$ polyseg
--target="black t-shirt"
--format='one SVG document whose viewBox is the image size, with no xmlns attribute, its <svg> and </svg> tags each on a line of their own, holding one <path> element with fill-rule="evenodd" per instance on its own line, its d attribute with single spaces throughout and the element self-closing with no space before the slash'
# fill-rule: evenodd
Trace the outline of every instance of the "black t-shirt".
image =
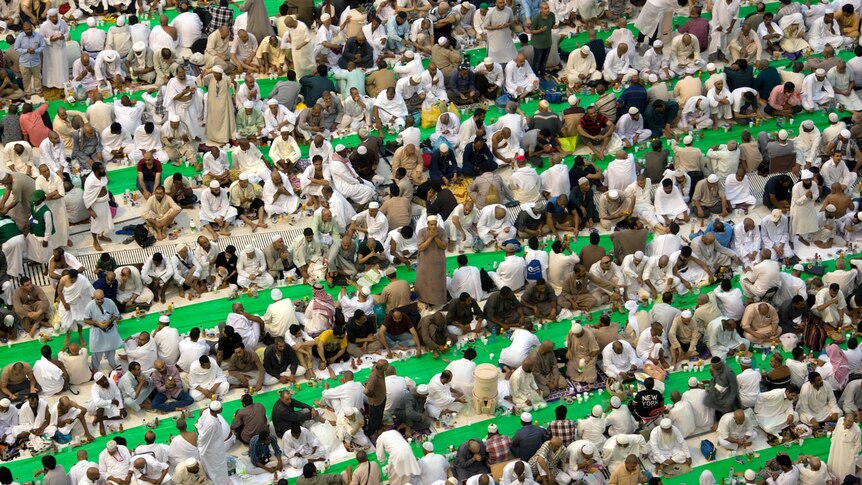
<svg viewBox="0 0 862 485">
<path fill-rule="evenodd" d="M 632 402 L 632 409 L 639 417 L 650 417 L 651 412 L 664 406 L 664 400 L 662 394 L 656 390 L 644 390 L 637 393 Z"/>
<path fill-rule="evenodd" d="M 232 275 L 228 278 L 228 282 L 235 284 L 237 283 L 237 276 L 236 272 L 237 268 L 237 263 L 238 259 L 236 255 L 229 255 L 225 252 L 222 252 L 217 255 L 216 262 L 216 267 L 222 267 L 226 268 L 229 275 Z"/>
<path fill-rule="evenodd" d="M 368 246 L 368 240 L 366 239 L 359 243 L 358 250 L 358 254 L 362 256 L 367 256 L 373 251 Z M 373 248 L 375 252 L 379 252 L 381 253 L 385 251 L 381 242 L 375 240 L 374 248 Z"/>
<path fill-rule="evenodd" d="M 581 177 L 585 177 L 588 175 L 593 175 L 597 172 L 593 165 L 586 165 L 586 163 L 583 167 L 573 166 L 569 171 L 569 178 L 572 189 L 578 187 L 578 181 Z M 600 183 L 594 180 L 590 180 L 590 184 L 593 185 L 593 184 L 600 185 Z"/>
<path fill-rule="evenodd" d="M 232 337 L 223 336 L 219 338 L 217 345 L 217 349 L 222 352 L 222 358 L 225 360 L 230 359 L 236 349 L 244 346 L 241 336 L 235 332 Z"/>
<path fill-rule="evenodd" d="M 777 175 L 770 178 L 767 182 L 764 188 L 764 194 L 773 195 L 778 201 L 789 200 L 790 198 L 791 187 L 785 187 L 780 184 L 780 182 L 784 176 L 782 175 Z"/>
<path fill-rule="evenodd" d="M 377 331 L 374 324 L 370 319 L 366 318 L 365 323 L 360 326 L 356 323 L 354 318 L 351 317 L 346 326 L 346 331 L 348 342 L 352 343 L 356 343 L 357 339 L 364 339 L 376 333 Z"/>
</svg>

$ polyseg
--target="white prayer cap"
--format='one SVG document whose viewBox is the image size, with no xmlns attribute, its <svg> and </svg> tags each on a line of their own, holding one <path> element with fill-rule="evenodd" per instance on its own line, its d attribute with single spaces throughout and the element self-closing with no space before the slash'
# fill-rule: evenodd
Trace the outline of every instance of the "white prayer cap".
<svg viewBox="0 0 862 485">
<path fill-rule="evenodd" d="M 619 408 L 621 405 L 621 400 L 618 396 L 613 396 L 610 401 L 611 406 L 615 408 Z"/>
<path fill-rule="evenodd" d="M 839 133 L 840 138 L 841 137 L 849 140 L 851 137 L 851 133 L 849 130 L 845 129 Z"/>
<path fill-rule="evenodd" d="M 802 124 L 803 129 L 807 130 L 808 131 L 812 130 L 816 127 L 815 126 L 814 122 L 811 120 L 805 120 Z"/>
<path fill-rule="evenodd" d="M 613 189 L 608 192 L 609 199 L 615 200 L 619 199 L 619 197 L 620 195 L 618 190 L 614 189 Z"/>
<path fill-rule="evenodd" d="M 379 203 L 375 201 L 373 201 L 369 203 L 368 208 L 371 209 L 379 209 Z"/>
<path fill-rule="evenodd" d="M 415 83 L 419 83 L 421 79 L 421 77 L 419 74 L 415 74 L 411 76 L 411 82 Z"/>
<path fill-rule="evenodd" d="M 715 174 L 711 174 L 707 177 L 707 181 L 710 183 L 718 183 L 719 181 L 719 177 Z"/>
<path fill-rule="evenodd" d="M 692 318 L 692 313 L 690 310 L 686 310 L 681 313 L 681 317 L 687 319 Z"/>
<path fill-rule="evenodd" d="M 580 334 L 583 328 L 581 324 L 576 322 L 571 325 L 571 330 L 570 328 L 571 333 Z"/>
<path fill-rule="evenodd" d="M 188 249 L 188 246 L 184 243 L 180 243 L 175 246 L 175 251 L 178 252 L 179 252 L 185 249 Z"/>
<path fill-rule="evenodd" d="M 170 115 L 169 116 L 169 121 L 172 122 L 180 122 L 180 118 L 178 115 L 174 114 Z"/>
<path fill-rule="evenodd" d="M 2 398 L 4 399 L 0 399 L 0 407 L 2 407 L 7 408 L 11 406 L 11 401 L 7 398 Z"/>
<path fill-rule="evenodd" d="M 808 180 L 813 178 L 813 173 L 809 170 L 806 169 L 801 171 L 801 179 L 804 180 Z"/>
<path fill-rule="evenodd" d="M 361 127 L 358 131 L 357 129 L 357 134 L 360 138 L 364 138 L 368 136 L 369 134 L 369 130 L 365 127 Z"/>
<path fill-rule="evenodd" d="M 101 372 L 97 371 L 94 375 L 93 378 L 94 382 L 97 382 L 106 376 Z"/>
<path fill-rule="evenodd" d="M 488 427 L 488 432 L 491 433 L 496 433 L 498 432 L 498 428 L 497 425 L 492 423 Z"/>
<path fill-rule="evenodd" d="M 123 16 L 119 16 L 116 21 L 117 26 L 121 27 L 125 25 L 125 17 Z"/>
<path fill-rule="evenodd" d="M 280 301 L 283 297 L 282 291 L 280 289 L 276 288 L 272 290 L 271 291 L 270 295 L 274 302 L 275 301 Z"/>
<path fill-rule="evenodd" d="M 549 108 L 549 103 L 548 101 L 543 99 L 539 103 L 539 107 L 544 108 Z"/>
<path fill-rule="evenodd" d="M 370 295 L 371 288 L 368 286 L 362 286 L 359 290 L 361 293 L 367 296 Z"/>
<path fill-rule="evenodd" d="M 744 478 L 749 481 L 753 481 L 756 480 L 757 474 L 753 470 L 749 469 L 747 469 L 744 473 Z"/>
<path fill-rule="evenodd" d="M 588 443 L 583 446 L 581 450 L 583 454 L 590 455 L 591 455 L 595 452 L 595 448 L 593 444 L 589 443 Z"/>
<path fill-rule="evenodd" d="M 830 8 L 826 8 L 824 13 L 828 15 L 828 14 L 832 14 L 834 13 L 834 9 Z M 818 69 L 818 71 L 822 71 L 824 69 Z"/>
<path fill-rule="evenodd" d="M 625 434 L 618 434 L 617 437 L 617 443 L 623 445 L 628 445 L 630 441 L 629 436 Z"/>
<path fill-rule="evenodd" d="M 346 148 L 343 144 L 339 144 L 335 146 L 335 152 L 340 152 L 346 150 Z"/>
<path fill-rule="evenodd" d="M 367 154 L 367 148 L 364 146 L 359 146 L 357 149 L 357 151 L 359 155 L 363 155 Z"/>
<path fill-rule="evenodd" d="M 445 37 L 440 37 L 442 38 L 438 39 L 438 44 L 442 46 L 445 46 L 448 42 L 447 38 Z"/>
<path fill-rule="evenodd" d="M 427 441 L 422 445 L 422 449 L 428 452 L 433 452 L 434 450 L 434 446 L 432 442 L 428 441 Z"/>
<path fill-rule="evenodd" d="M 224 74 L 224 69 L 219 66 L 215 65 L 217 66 L 212 67 L 212 72 L 222 74 Z"/>
<path fill-rule="evenodd" d="M 815 70 L 815 75 L 819 77 L 822 77 L 826 75 L 826 71 L 822 68 L 819 68 Z"/>
<path fill-rule="evenodd" d="M 578 102 L 579 101 L 577 96 L 573 94 L 568 97 L 568 103 L 572 106 L 576 105 Z"/>
<path fill-rule="evenodd" d="M 255 249 L 253 245 L 250 244 L 245 247 L 245 252 L 247 253 L 251 253 L 255 252 Z"/>
<path fill-rule="evenodd" d="M 523 412 L 520 416 L 521 423 L 522 422 L 532 423 L 533 419 L 531 413 L 527 412 Z"/>
<path fill-rule="evenodd" d="M 483 63 L 486 64 L 493 64 L 493 62 L 492 58 L 488 57 L 487 57 L 483 59 Z"/>
<path fill-rule="evenodd" d="M 581 185 L 585 184 L 589 184 L 589 179 L 586 178 L 586 177 L 582 177 L 578 179 L 578 184 Z"/>
<path fill-rule="evenodd" d="M 693 142 L 693 137 L 690 135 L 686 135 L 683 139 L 683 143 L 686 145 L 691 145 Z"/>
<path fill-rule="evenodd" d="M 649 73 L 648 79 L 649 83 L 656 83 L 659 81 L 659 77 L 655 73 L 651 73 L 650 75 Z"/>
<path fill-rule="evenodd" d="M 320 18 L 321 22 L 328 21 L 326 20 L 331 20 L 331 18 L 330 14 L 326 13 L 323 13 Z"/>
<path fill-rule="evenodd" d="M 668 430 L 666 429 L 671 429 L 672 425 L 672 421 L 671 420 L 667 418 L 663 418 L 660 422 L 660 427 L 663 429 Z"/>
<path fill-rule="evenodd" d="M 111 62 L 115 61 L 117 56 L 115 51 L 106 51 L 104 57 L 105 61 L 110 62 Z"/>
<path fill-rule="evenodd" d="M 47 11 L 47 16 L 55 16 L 59 14 L 59 10 L 56 8 L 52 8 Z"/>
<path fill-rule="evenodd" d="M 422 384 L 418 386 L 417 385 L 416 390 L 417 394 L 422 395 L 428 395 L 429 392 L 428 385 L 424 384 Z"/>
<path fill-rule="evenodd" d="M 581 52 L 586 54 L 590 53 L 590 49 L 589 47 L 585 45 L 586 46 L 582 46 L 580 49 Z"/>
<path fill-rule="evenodd" d="M 826 211 L 829 212 L 835 212 L 837 209 L 835 205 L 833 204 L 828 204 L 825 208 Z"/>
<path fill-rule="evenodd" d="M 403 55 L 408 58 L 412 60 L 415 56 L 414 52 L 407 50 L 409 51 L 405 51 Z"/>
<path fill-rule="evenodd" d="M 833 112 L 828 115 L 828 119 L 830 123 L 837 123 L 838 121 L 838 116 L 837 114 Z"/>
<path fill-rule="evenodd" d="M 160 324 L 161 323 L 170 323 L 170 317 L 167 315 L 161 315 L 158 320 Z"/>
<path fill-rule="evenodd" d="M 209 409 L 212 411 L 218 412 L 222 410 L 222 405 L 220 401 L 211 401 L 209 405 Z"/>
<path fill-rule="evenodd" d="M 678 169 L 674 171 L 674 176 L 677 177 L 684 177 L 686 173 L 679 169 Z"/>
<path fill-rule="evenodd" d="M 95 27 L 96 25 L 96 19 L 93 17 L 91 17 L 87 19 L 87 25 L 90 27 Z"/>
<path fill-rule="evenodd" d="M 426 219 L 427 222 L 437 222 L 438 220 L 438 216 L 434 215 L 428 215 Z"/>
<path fill-rule="evenodd" d="M 266 104 L 269 106 L 276 106 L 278 105 L 278 101 L 276 99 L 272 98 L 268 100 Z"/>
<path fill-rule="evenodd" d="M 239 180 L 243 181 L 247 181 L 249 180 L 249 176 L 248 173 L 242 172 L 244 173 L 240 173 L 239 178 Z"/>
<path fill-rule="evenodd" d="M 803 265 L 798 263 L 791 268 L 795 271 L 798 271 L 803 272 L 805 269 Z"/>
<path fill-rule="evenodd" d="M 106 449 L 110 452 L 116 451 L 118 447 L 118 445 L 116 441 L 115 440 L 111 440 L 106 443 Z"/>
<path fill-rule="evenodd" d="M 788 137 L 788 132 L 785 130 L 783 129 L 778 132 L 778 138 L 781 140 L 786 140 Z"/>
<path fill-rule="evenodd" d="M 143 52 L 146 48 L 146 43 L 140 41 L 135 43 L 134 43 L 132 47 L 135 52 Z"/>
<path fill-rule="evenodd" d="M 353 416 L 356 412 L 356 408 L 355 408 L 351 406 L 348 406 L 343 409 L 344 416 Z"/>
<path fill-rule="evenodd" d="M 685 453 L 681 452 L 678 452 L 673 454 L 671 458 L 674 463 L 680 464 L 685 463 L 688 459 L 688 458 Z"/>
<path fill-rule="evenodd" d="M 193 458 L 187 458 L 183 463 L 186 467 L 187 468 L 193 467 L 198 465 L 198 463 L 197 459 Z"/>
<path fill-rule="evenodd" d="M 706 66 L 707 71 L 711 72 L 716 70 L 716 65 L 713 63 L 708 63 Z"/>
<path fill-rule="evenodd" d="M 663 46 L 663 42 L 660 40 L 655 40 L 653 43 L 653 47 L 657 47 L 659 48 Z"/>
<path fill-rule="evenodd" d="M 783 213 L 780 209 L 773 209 L 771 213 L 771 219 L 773 222 L 777 222 L 780 220 Z"/>
<path fill-rule="evenodd" d="M 747 356 L 743 357 L 742 357 L 740 361 L 742 365 L 751 365 L 751 358 Z"/>
<path fill-rule="evenodd" d="M 644 258 L 645 254 L 641 251 L 639 250 L 634 253 L 634 258 L 639 260 Z"/>
<path fill-rule="evenodd" d="M 688 386 L 691 388 L 698 387 L 699 383 L 696 377 L 690 377 L 688 381 Z"/>
<path fill-rule="evenodd" d="M 83 18 L 84 16 L 84 12 L 80 9 L 75 9 L 73 12 L 73 17 L 77 20 L 79 20 Z"/>
<path fill-rule="evenodd" d="M 597 417 L 601 416 L 602 412 L 602 408 L 600 405 L 596 405 L 592 408 L 591 412 L 592 416 Z"/>
<path fill-rule="evenodd" d="M 286 126 L 285 126 L 280 129 L 280 133 L 285 134 L 289 134 L 291 131 L 290 127 Z"/>
<path fill-rule="evenodd" d="M 247 109 L 251 109 L 254 108 L 254 102 L 250 100 L 246 100 L 243 104 L 243 107 Z"/>
<path fill-rule="evenodd" d="M 439 151 L 444 154 L 449 152 L 449 147 L 448 145 L 444 143 L 445 144 L 441 144 L 439 148 Z"/>
<path fill-rule="evenodd" d="M 639 110 L 635 107 L 633 106 L 629 108 L 628 112 L 631 116 L 632 115 L 638 114 Z"/>
<path fill-rule="evenodd" d="M 10 326 L 14 325 L 15 318 L 13 315 L 9 314 L 7 314 L 4 318 L 4 322 L 8 325 L 6 326 Z"/>
</svg>

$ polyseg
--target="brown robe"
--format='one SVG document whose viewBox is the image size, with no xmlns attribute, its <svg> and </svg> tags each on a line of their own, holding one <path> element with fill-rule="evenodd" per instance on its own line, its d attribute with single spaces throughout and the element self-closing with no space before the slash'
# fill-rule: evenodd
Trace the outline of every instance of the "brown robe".
<svg viewBox="0 0 862 485">
<path fill-rule="evenodd" d="M 447 299 L 446 259 L 445 248 L 448 243 L 448 238 L 444 229 L 438 225 L 437 240 L 444 245 L 444 249 L 439 248 L 437 244 L 433 242 L 424 250 L 419 250 L 418 255 L 414 288 L 420 300 L 425 303 L 435 306 L 440 306 L 446 303 Z M 417 233 L 417 242 L 420 247 L 429 238 L 428 229 L 424 228 Z"/>
<path fill-rule="evenodd" d="M 543 396 L 547 397 L 551 390 L 552 384 L 556 389 L 566 385 L 565 381 L 559 369 L 555 353 L 553 351 L 542 354 L 539 348 L 535 348 L 530 354 L 528 358 L 534 362 L 533 375 L 539 389 Z"/>
<path fill-rule="evenodd" d="M 578 382 L 586 382 L 590 383 L 595 382 L 597 376 L 596 367 L 596 363 L 600 349 L 591 328 L 584 327 L 582 335 L 579 337 L 571 332 L 567 335 L 566 345 L 569 350 L 569 358 L 567 362 L 567 376 L 572 380 Z M 579 361 L 584 358 L 586 364 L 583 371 L 579 371 Z"/>
</svg>

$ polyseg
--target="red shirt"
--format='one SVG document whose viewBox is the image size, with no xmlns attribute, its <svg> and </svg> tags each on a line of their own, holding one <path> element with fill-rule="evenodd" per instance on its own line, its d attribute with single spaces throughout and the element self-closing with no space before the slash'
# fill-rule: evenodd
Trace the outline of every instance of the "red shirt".
<svg viewBox="0 0 862 485">
<path fill-rule="evenodd" d="M 39 147 L 42 141 L 47 138 L 50 131 L 44 123 L 41 116 L 48 110 L 48 104 L 43 104 L 31 112 L 20 115 L 20 124 L 22 133 L 29 142 L 34 148 Z"/>
</svg>

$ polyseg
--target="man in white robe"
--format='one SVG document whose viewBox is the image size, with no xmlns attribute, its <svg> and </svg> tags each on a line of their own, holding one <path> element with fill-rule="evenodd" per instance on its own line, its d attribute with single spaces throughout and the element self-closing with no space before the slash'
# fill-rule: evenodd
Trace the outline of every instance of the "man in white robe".
<svg viewBox="0 0 862 485">
<path fill-rule="evenodd" d="M 679 188 L 674 185 L 671 179 L 666 178 L 661 181 L 661 186 L 656 190 L 654 202 L 655 214 L 666 224 L 676 221 L 688 220 L 688 216 L 689 208 Z"/>
<path fill-rule="evenodd" d="M 726 176 L 724 186 L 726 199 L 731 209 L 740 209 L 747 210 L 755 206 L 756 200 L 752 194 L 749 179 L 743 167 L 738 167 L 735 172 Z M 734 143 L 734 150 L 729 153 L 737 153 L 736 160 L 738 165 L 739 152 L 736 148 L 735 142 L 731 141 L 728 145 L 730 149 L 730 143 Z"/>
<path fill-rule="evenodd" d="M 357 214 L 353 218 L 351 226 L 353 229 L 361 233 L 365 233 L 369 237 L 382 244 L 385 240 L 389 231 L 388 222 L 387 217 L 379 210 L 379 203 L 372 202 L 368 205 L 368 209 Z"/>
<path fill-rule="evenodd" d="M 720 0 L 713 3 L 712 13 L 710 21 L 710 38 L 708 52 L 713 53 L 720 53 L 719 56 L 729 60 L 737 60 L 735 59 L 729 59 L 729 55 L 724 54 L 728 49 L 731 34 L 732 34 L 737 26 L 740 4 L 739 0 Z"/>
<path fill-rule="evenodd" d="M 205 398 L 224 396 L 229 392 L 229 384 L 221 368 L 212 357 L 205 355 L 201 355 L 198 360 L 191 363 L 188 373 L 188 381 L 189 393 L 195 401 L 199 401 Z"/>
<path fill-rule="evenodd" d="M 385 126 L 394 132 L 400 131 L 405 125 L 404 119 L 408 114 L 408 109 L 405 101 L 401 94 L 396 91 L 395 87 L 390 87 L 385 90 L 380 92 L 374 101 L 373 116 L 379 130 Z"/>
<path fill-rule="evenodd" d="M 827 465 L 829 469 L 835 476 L 840 477 L 852 476 L 857 471 L 857 461 L 862 445 L 859 440 L 862 433 L 858 423 L 850 416 L 844 416 L 837 421 L 831 440 Z"/>
<path fill-rule="evenodd" d="M 380 434 L 376 443 L 376 451 L 378 462 L 385 463 L 390 485 L 404 485 L 415 482 L 421 474 L 421 469 L 418 461 L 413 453 L 411 446 L 398 430 L 389 430 Z"/>
<path fill-rule="evenodd" d="M 50 88 L 63 89 L 65 83 L 69 81 L 69 59 L 66 53 L 66 45 L 69 40 L 69 30 L 65 21 L 59 18 L 59 10 L 51 7 L 47 12 L 47 20 L 40 25 L 38 31 L 43 36 L 46 45 L 42 53 L 42 84 L 46 87 Z"/>
<path fill-rule="evenodd" d="M 799 393 L 799 389 L 795 384 L 791 384 L 786 387 L 764 392 L 759 394 L 754 408 L 755 416 L 758 425 L 762 430 L 769 435 L 775 436 L 780 435 L 783 430 L 798 420 L 799 416 L 794 410 L 794 403 Z"/>
<path fill-rule="evenodd" d="M 607 434 L 612 437 L 617 436 L 627 436 L 633 434 L 637 428 L 637 423 L 632 415 L 628 406 L 623 406 L 619 397 L 613 396 L 610 401 L 611 410 L 604 419 L 607 426 Z"/>
<path fill-rule="evenodd" d="M 199 214 L 200 221 L 206 228 L 213 240 L 217 241 L 220 235 L 229 236 L 228 226 L 233 223 L 237 216 L 237 209 L 230 204 L 227 190 L 222 190 L 220 183 L 216 180 L 212 180 L 209 185 L 209 190 L 202 191 L 201 196 L 201 208 Z"/>
<path fill-rule="evenodd" d="M 533 72 L 533 70 L 523 54 L 517 54 L 515 58 L 507 63 L 505 67 L 505 88 L 507 93 L 512 97 L 516 99 L 522 99 L 537 89 L 539 85 L 539 80 Z"/>
<path fill-rule="evenodd" d="M 214 484 L 227 484 L 229 481 L 227 468 L 225 438 L 222 425 L 219 419 L 222 408 L 221 401 L 214 401 L 209 404 L 209 408 L 202 411 L 201 416 L 195 424 L 198 433 L 197 442 L 201 463 L 208 478 Z"/>
<path fill-rule="evenodd" d="M 267 214 L 274 218 L 280 215 L 286 215 L 293 214 L 299 207 L 300 201 L 298 196 L 294 192 L 290 180 L 285 174 L 280 171 L 272 171 L 267 178 L 263 187 L 263 194 L 264 208 Z"/>
<path fill-rule="evenodd" d="M 603 445 L 601 455 L 603 461 L 608 470 L 612 473 L 618 466 L 623 465 L 629 455 L 634 455 L 641 458 L 647 454 L 647 442 L 644 437 L 639 434 L 617 434 L 609 438 Z"/>
<path fill-rule="evenodd" d="M 513 225 L 509 222 L 508 215 L 504 207 L 499 204 L 493 204 L 485 207 L 480 211 L 479 218 L 477 224 L 477 230 L 482 241 L 486 245 L 490 244 L 495 240 L 497 244 L 501 244 L 505 241 L 516 237 L 516 231 Z"/>
<path fill-rule="evenodd" d="M 575 89 L 579 89 L 586 83 L 590 81 L 596 81 L 602 78 L 602 72 L 597 70 L 595 57 L 588 46 L 583 46 L 577 50 L 571 53 L 567 61 L 566 68 L 564 72 L 569 85 Z"/>
<path fill-rule="evenodd" d="M 103 436 L 106 434 L 106 421 L 113 421 L 122 419 L 126 416 L 126 412 L 124 408 L 124 400 L 121 392 L 115 383 L 101 372 L 96 372 L 93 377 L 94 383 L 92 386 L 89 399 L 84 404 L 88 414 L 95 417 L 94 424 L 99 426 L 100 431 Z"/>
<path fill-rule="evenodd" d="M 242 288 L 248 288 L 255 287 L 260 289 L 272 287 L 275 282 L 273 277 L 267 270 L 266 260 L 262 251 L 249 244 L 239 256 L 237 263 L 237 283 Z"/>
<path fill-rule="evenodd" d="M 621 116 L 616 123 L 616 129 L 615 133 L 622 139 L 625 146 L 630 147 L 650 138 L 653 131 L 644 128 L 644 121 L 637 107 L 631 106 L 627 113 Z"/>
<path fill-rule="evenodd" d="M 820 429 L 826 422 L 835 422 L 842 413 L 836 401 L 832 386 L 822 378 L 820 374 L 816 372 L 809 373 L 808 381 L 801 388 L 796 406 L 800 422 L 810 426 L 814 429 Z"/>
<path fill-rule="evenodd" d="M 806 111 L 810 113 L 827 106 L 835 100 L 835 93 L 830 82 L 826 76 L 826 71 L 821 68 L 817 68 L 813 73 L 806 76 L 803 82 L 800 93 L 802 106 Z"/>
<path fill-rule="evenodd" d="M 258 148 L 250 143 L 248 139 L 244 138 L 239 138 L 239 145 L 231 150 L 233 162 L 232 168 L 239 170 L 239 172 L 248 174 L 250 183 L 259 184 L 268 179 L 270 175 L 270 168 L 267 164 Z"/>
<path fill-rule="evenodd" d="M 618 340 L 606 346 L 602 351 L 603 370 L 608 377 L 618 378 L 620 374 L 632 372 L 642 367 L 643 363 L 638 357 L 634 349 L 629 342 L 622 340 Z"/>
<path fill-rule="evenodd" d="M 678 76 L 682 76 L 686 74 L 692 74 L 704 68 L 706 63 L 700 56 L 700 45 L 697 37 L 688 33 L 676 35 L 672 40 L 670 50 L 670 69 Z"/>
<path fill-rule="evenodd" d="M 713 356 L 718 356 L 723 358 L 741 348 L 747 348 L 751 342 L 740 336 L 736 331 L 736 324 L 733 319 L 717 318 L 707 325 L 705 340 L 708 348 Z"/>
<path fill-rule="evenodd" d="M 534 365 L 532 360 L 527 359 L 522 362 L 521 366 L 515 369 L 512 373 L 509 379 L 510 397 L 515 406 L 516 411 L 528 411 L 541 409 L 547 406 L 547 405 L 540 392 L 533 373 Z"/>
<path fill-rule="evenodd" d="M 333 189 L 341 193 L 344 197 L 353 201 L 354 203 L 362 205 L 368 204 L 376 195 L 376 191 L 373 184 L 370 181 L 360 178 L 347 157 L 347 148 L 340 144 L 335 147 L 335 152 L 332 156 L 332 160 L 330 164 L 330 172 L 332 179 Z M 383 237 L 377 240 L 383 241 Z"/>
<path fill-rule="evenodd" d="M 50 350 L 47 356 L 43 353 L 40 359 L 35 362 L 32 367 L 33 374 L 38 384 L 41 388 L 40 395 L 45 397 L 59 394 L 67 387 L 69 377 L 65 370 L 50 359 Z"/>
<path fill-rule="evenodd" d="M 327 455 L 327 450 L 314 433 L 308 429 L 297 424 L 293 424 L 291 428 L 286 431 L 283 436 L 283 453 L 290 465 L 295 468 L 301 468 L 307 463 L 311 462 L 322 461 Z"/>
<path fill-rule="evenodd" d="M 744 411 L 740 409 L 731 413 L 727 413 L 719 420 L 717 432 L 717 441 L 719 446 L 729 450 L 747 449 L 751 447 L 756 435 L 754 419 L 749 418 Z"/>
<path fill-rule="evenodd" d="M 605 61 L 602 71 L 604 80 L 610 83 L 627 83 L 638 73 L 631 65 L 631 57 L 628 52 L 630 48 L 626 43 L 621 43 L 608 52 Z"/>
<path fill-rule="evenodd" d="M 651 431 L 647 450 L 648 457 L 653 464 L 660 466 L 681 462 L 691 464 L 691 457 L 688 445 L 681 433 L 672 423 L 671 419 L 665 418 L 661 420 L 660 425 Z"/>
<path fill-rule="evenodd" d="M 26 438 L 30 440 L 41 439 L 41 435 L 46 434 L 53 436 L 56 432 L 56 426 L 51 425 L 51 417 L 50 406 L 47 400 L 39 398 L 38 394 L 31 393 L 25 403 L 23 403 L 18 411 L 18 422 L 9 429 L 7 439 L 12 438 Z"/>
<path fill-rule="evenodd" d="M 175 76 L 168 81 L 165 87 L 164 104 L 168 116 L 178 116 L 189 128 L 194 138 L 204 139 L 205 135 L 202 122 L 203 104 L 203 98 L 195 83 L 195 78 L 187 75 L 185 69 L 178 69 Z"/>
<path fill-rule="evenodd" d="M 711 128 L 713 125 L 712 113 L 709 99 L 705 96 L 693 96 L 688 98 L 685 104 L 682 108 L 678 126 L 680 130 L 691 132 L 693 130 Z"/>
<path fill-rule="evenodd" d="M 425 408 L 429 415 L 435 419 L 439 419 L 442 413 L 456 413 L 463 408 L 464 398 L 460 393 L 452 388 L 452 373 L 445 370 L 443 372 L 432 377 L 427 386 L 427 398 Z"/>
<path fill-rule="evenodd" d="M 827 8 L 822 17 L 813 21 L 807 32 L 807 41 L 811 48 L 812 53 L 822 53 L 826 45 L 831 45 L 836 51 L 847 45 L 852 45 L 855 41 L 855 39 L 841 35 L 841 30 L 838 24 L 834 19 L 834 12 L 832 8 Z"/>
<path fill-rule="evenodd" d="M 108 242 L 113 241 L 104 234 L 113 230 L 114 224 L 109 205 L 110 195 L 107 188 L 108 180 L 104 165 L 100 162 L 95 162 L 92 167 L 92 172 L 87 177 L 84 184 L 84 192 L 83 196 L 84 204 L 90 216 L 90 231 L 93 242 L 93 246 L 96 251 L 103 251 L 99 241 Z"/>
</svg>

